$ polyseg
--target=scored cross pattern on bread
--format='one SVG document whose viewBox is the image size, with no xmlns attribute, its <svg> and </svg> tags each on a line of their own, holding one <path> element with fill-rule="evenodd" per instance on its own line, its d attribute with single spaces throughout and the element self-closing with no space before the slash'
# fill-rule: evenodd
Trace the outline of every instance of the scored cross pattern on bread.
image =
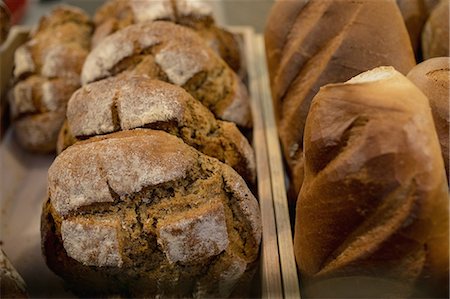
<svg viewBox="0 0 450 299">
<path fill-rule="evenodd" d="M 57 157 L 49 170 L 49 200 L 45 203 L 42 218 L 42 237 L 43 247 L 49 267 L 68 282 L 76 285 L 77 293 L 102 294 L 119 294 L 135 297 L 151 296 L 212 297 L 225 297 L 229 295 L 234 285 L 250 271 L 258 256 L 261 233 L 259 205 L 241 177 L 227 165 L 200 153 L 177 138 L 162 131 L 136 129 L 93 138 L 76 143 Z"/>
<path fill-rule="evenodd" d="M 241 127 L 251 127 L 251 114 L 247 90 L 237 76 L 218 55 L 213 52 L 195 32 L 190 29 L 168 22 L 157 21 L 149 23 L 131 25 L 105 38 L 88 56 L 82 70 L 82 82 L 85 84 L 124 72 L 140 75 L 146 75 L 152 78 L 169 82 L 181 86 L 215 114 L 218 118 L 234 122 Z"/>
<path fill-rule="evenodd" d="M 254 155 L 253 150 L 247 140 L 233 123 L 216 120 L 211 112 L 183 89 L 174 85 L 140 76 L 119 75 L 118 77 L 109 78 L 86 85 L 74 93 L 69 102 L 67 110 L 67 123 L 61 132 L 58 144 L 59 152 L 79 139 L 85 139 L 92 136 L 137 128 L 149 128 L 163 130 L 179 137 L 185 142 L 203 153 L 216 158 L 232 167 L 251 184 L 255 183 L 256 175 Z"/>
</svg>

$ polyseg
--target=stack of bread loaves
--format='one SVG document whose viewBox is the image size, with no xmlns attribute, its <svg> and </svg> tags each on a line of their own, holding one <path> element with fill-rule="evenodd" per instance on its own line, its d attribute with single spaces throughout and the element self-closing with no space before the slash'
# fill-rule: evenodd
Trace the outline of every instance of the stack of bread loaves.
<svg viewBox="0 0 450 299">
<path fill-rule="evenodd" d="M 128 26 L 102 39 L 89 54 L 82 69 L 82 87 L 74 92 L 68 103 L 66 121 L 60 132 L 58 147 L 59 154 L 48 172 L 48 198 L 43 207 L 41 231 L 43 252 L 48 266 L 66 281 L 76 294 L 91 296 L 156 297 L 228 297 L 237 285 L 249 284 L 256 269 L 261 238 L 261 223 L 258 202 L 246 184 L 254 185 L 256 176 L 253 150 L 236 125 L 251 128 L 251 114 L 246 88 L 230 67 L 191 29 L 170 22 L 156 21 Z"/>
<path fill-rule="evenodd" d="M 77 8 L 66 6 L 60 6 L 41 19 L 37 27 L 31 35 L 31 40 L 19 48 L 15 53 L 14 85 L 9 98 L 10 108 L 15 134 L 19 143 L 27 149 L 32 151 L 45 153 L 55 151 L 58 133 L 64 120 L 66 106 L 71 94 L 80 86 L 80 76 L 82 65 L 89 51 L 92 26 L 88 16 L 84 12 Z"/>
<path fill-rule="evenodd" d="M 212 15 L 211 7 L 200 0 L 109 0 L 95 13 L 94 20 L 96 27 L 92 42 L 94 47 L 104 38 L 109 35 L 132 24 L 148 22 L 159 20 L 169 21 L 195 30 L 207 43 L 242 79 L 246 75 L 245 63 L 242 59 L 240 51 L 240 41 L 239 37 L 217 26 Z"/>
<path fill-rule="evenodd" d="M 266 33 L 267 57 L 274 103 L 277 115 L 279 136 L 295 190 L 299 195 L 296 203 L 294 249 L 305 297 L 369 297 L 384 298 L 427 297 L 439 298 L 449 296 L 449 194 L 444 165 L 448 166 L 449 84 L 449 58 L 432 59 L 414 68 L 414 59 L 406 29 L 395 0 L 367 0 L 351 1 L 306 0 L 302 1 L 278 1 L 271 12 Z M 281 15 L 286 19 L 279 23 Z"/>
</svg>

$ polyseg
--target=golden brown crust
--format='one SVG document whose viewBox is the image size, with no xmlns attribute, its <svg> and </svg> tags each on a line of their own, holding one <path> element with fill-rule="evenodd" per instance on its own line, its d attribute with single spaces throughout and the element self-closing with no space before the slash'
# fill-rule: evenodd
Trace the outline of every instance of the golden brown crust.
<svg viewBox="0 0 450 299">
<path fill-rule="evenodd" d="M 439 146 L 427 98 L 408 80 L 392 68 L 377 68 L 342 84 L 331 84 L 323 87 L 314 99 L 305 129 L 305 178 L 297 203 L 296 222 L 294 244 L 297 263 L 305 282 L 338 277 L 361 276 L 381 278 L 418 288 L 428 296 L 441 296 L 448 291 L 448 193 Z M 395 296 L 409 296 L 404 293 Z"/>
<path fill-rule="evenodd" d="M 318 92 L 320 87 L 329 83 L 343 82 L 356 74 L 381 65 L 392 65 L 405 74 L 415 65 L 414 56 L 403 20 L 396 4 L 391 1 L 334 1 L 312 0 L 307 2 L 297 1 L 297 7 L 289 1 L 279 1 L 274 7 L 273 16 L 277 15 L 285 10 L 284 5 L 292 5 L 300 9 L 293 22 L 294 15 L 289 15 L 288 22 L 292 23 L 289 29 L 281 28 L 274 16 L 270 19 L 266 31 L 266 43 L 269 65 L 276 66 L 270 70 L 272 81 L 272 92 L 280 139 L 290 175 L 293 179 L 297 193 L 301 184 L 302 159 L 303 135 L 304 126 L 312 98 Z"/>
<path fill-rule="evenodd" d="M 447 176 L 447 180 L 449 177 L 449 125 L 450 119 L 449 115 L 450 83 L 450 58 L 446 57 L 441 57 L 439 58 L 432 58 L 416 66 L 409 72 L 407 77 L 428 97 L 430 104 L 436 129 L 438 135 Z"/>
<path fill-rule="evenodd" d="M 31 35 L 31 40 L 15 51 L 15 63 L 14 76 L 15 84 L 9 98 L 11 114 L 16 122 L 15 129 L 20 142 L 27 150 L 44 153 L 55 151 L 57 135 L 64 117 L 67 102 L 71 95 L 80 85 L 80 75 L 83 63 L 87 56 L 90 44 L 90 37 L 92 26 L 87 15 L 81 9 L 63 5 L 56 8 L 48 15 L 41 19 L 36 29 Z"/>
<path fill-rule="evenodd" d="M 50 268 L 65 279 L 79 293 L 102 295 L 119 294 L 123 296 L 146 297 L 159 295 L 188 297 L 211 296 L 216 293 L 218 285 L 221 296 L 227 296 L 246 270 L 258 257 L 261 234 L 261 223 L 258 204 L 240 176 L 228 166 L 198 152 L 175 137 L 161 131 L 145 130 L 131 130 L 92 138 L 75 144 L 58 156 L 49 170 L 49 200 L 45 203 L 42 218 L 42 238 L 43 250 Z M 211 289 L 212 279 L 216 287 Z"/>
<path fill-rule="evenodd" d="M 424 60 L 426 60 L 435 57 L 450 57 L 449 42 L 449 11 L 450 7 L 449 1 L 443 0 L 432 11 L 425 25 L 424 29 L 422 33 L 422 48 Z"/>
<path fill-rule="evenodd" d="M 229 165 L 241 174 L 250 184 L 254 184 L 256 178 L 254 156 L 253 150 L 246 139 L 240 132 L 234 124 L 216 120 L 210 111 L 181 88 L 171 84 L 141 76 L 124 76 L 114 77 L 88 84 L 74 93 L 69 102 L 67 112 L 67 127 L 63 128 L 58 141 L 62 150 L 79 140 L 92 136 L 110 133 L 121 130 L 128 130 L 138 128 L 149 128 L 162 130 L 179 137 L 185 142 L 203 153 L 216 158 Z"/>
</svg>

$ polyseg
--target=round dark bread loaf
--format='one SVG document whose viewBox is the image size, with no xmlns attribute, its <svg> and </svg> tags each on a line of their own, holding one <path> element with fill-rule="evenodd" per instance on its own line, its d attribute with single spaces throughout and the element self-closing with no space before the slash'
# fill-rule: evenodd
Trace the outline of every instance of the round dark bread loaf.
<svg viewBox="0 0 450 299">
<path fill-rule="evenodd" d="M 132 25 L 118 31 L 102 40 L 97 47 L 93 49 L 87 58 L 82 70 L 82 82 L 85 84 L 124 72 L 142 75 L 169 82 L 182 87 L 214 113 L 220 119 L 234 122 L 240 126 L 251 127 L 251 114 L 247 91 L 245 87 L 236 75 L 218 55 L 213 52 L 193 30 L 168 22 L 155 21 L 155 22 Z"/>
<path fill-rule="evenodd" d="M 41 227 L 43 251 L 48 265 L 53 271 L 62 277 L 79 293 L 87 295 L 117 294 L 128 297 L 226 297 L 258 258 L 261 230 L 260 214 L 257 201 L 247 187 L 243 179 L 230 167 L 197 151 L 179 139 L 165 132 L 137 129 L 96 137 L 74 144 L 59 155 L 49 169 L 48 183 L 49 200 L 44 204 Z"/>
<path fill-rule="evenodd" d="M 241 78 L 244 78 L 246 73 L 244 65 L 241 60 L 240 47 L 238 38 L 231 33 L 221 28 L 216 25 L 212 13 L 212 9 L 206 4 L 195 1 L 181 0 L 109 0 L 97 10 L 94 17 L 94 21 L 96 28 L 92 42 L 94 47 L 104 38 L 109 35 L 132 24 L 161 20 L 174 22 L 174 23 L 194 29 L 206 42 Z"/>
<path fill-rule="evenodd" d="M 18 140 L 26 149 L 37 152 L 51 152 L 55 150 L 58 133 L 63 123 L 67 101 L 72 93 L 81 85 L 80 74 L 84 60 L 87 56 L 89 49 L 92 26 L 88 16 L 80 9 L 63 5 L 56 8 L 48 15 L 41 19 L 36 29 L 31 35 L 31 40 L 16 50 L 14 58 L 15 62 L 14 75 L 15 85 L 10 93 L 9 99 L 11 115 L 14 121 L 14 130 Z"/>
<path fill-rule="evenodd" d="M 255 163 L 253 150 L 247 140 L 240 132 L 234 123 L 216 120 L 210 111 L 180 87 L 171 84 L 141 76 L 118 75 L 120 76 L 106 79 L 85 85 L 73 94 L 68 104 L 67 113 L 67 127 L 63 129 L 58 143 L 59 151 L 71 145 L 79 139 L 84 139 L 91 136 L 138 128 L 146 128 L 159 129 L 180 137 L 185 142 L 203 153 L 216 158 L 232 167 L 250 183 L 254 185 L 256 177 Z"/>
<path fill-rule="evenodd" d="M 450 57 L 449 40 L 449 25 L 450 27 L 449 20 L 450 0 L 441 0 L 437 6 L 433 9 L 424 27 L 422 34 L 422 48 L 424 60 L 426 60 L 435 57 Z"/>
<path fill-rule="evenodd" d="M 18 272 L 15 269 L 1 248 L 0 251 L 0 292 L 1 298 L 28 298 L 25 282 Z"/>
<path fill-rule="evenodd" d="M 331 83 L 343 82 L 364 71 L 383 65 L 391 65 L 405 74 L 416 64 L 405 25 L 395 1 L 383 0 L 378 1 L 368 0 L 352 1 L 302 0 L 300 1 L 277 1 L 270 12 L 265 33 L 267 56 L 272 92 L 280 139 L 296 198 L 303 180 L 303 132 L 311 101 L 321 86 Z"/>
<path fill-rule="evenodd" d="M 433 58 L 419 64 L 410 71 L 407 76 L 428 98 L 430 103 L 432 113 L 436 129 L 438 135 L 448 180 L 449 176 L 449 127 L 450 117 L 449 113 L 450 85 L 450 57 L 440 57 L 438 58 Z"/>
<path fill-rule="evenodd" d="M 294 245 L 297 263 L 305 285 L 325 279 L 352 277 L 382 279 L 394 285 L 402 285 L 402 290 L 392 288 L 385 282 L 381 297 L 392 296 L 396 298 L 408 296 L 415 291 L 425 297 L 442 296 L 448 295 L 449 245 L 448 219 L 449 213 L 449 198 L 442 157 L 428 101 L 418 88 L 402 75 L 391 67 L 382 67 L 362 74 L 342 84 L 331 84 L 321 88 L 313 101 L 306 125 L 305 136 L 305 178 L 297 203 Z M 342 296 L 352 296 L 357 280 L 348 279 Z M 367 293 L 362 297 L 369 297 L 374 294 Z M 360 291 L 366 290 L 362 285 Z"/>
</svg>

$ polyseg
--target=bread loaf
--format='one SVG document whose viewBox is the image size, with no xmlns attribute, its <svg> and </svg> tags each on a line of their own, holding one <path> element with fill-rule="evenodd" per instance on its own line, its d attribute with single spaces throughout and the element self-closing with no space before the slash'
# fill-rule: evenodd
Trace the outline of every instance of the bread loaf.
<svg viewBox="0 0 450 299">
<path fill-rule="evenodd" d="M 150 23 L 131 25 L 103 39 L 97 47 L 89 54 L 83 67 L 82 76 L 83 85 L 95 81 L 124 72 L 147 76 L 169 82 L 182 87 L 214 113 L 220 119 L 234 122 L 243 127 L 251 127 L 251 115 L 247 92 L 245 87 L 235 74 L 210 48 L 206 47 L 203 40 L 192 30 L 169 22 L 158 21 Z"/>
<path fill-rule="evenodd" d="M 188 27 L 195 30 L 230 67 L 243 78 L 245 71 L 244 63 L 241 62 L 240 46 L 238 37 L 216 25 L 212 13 L 212 9 L 208 5 L 201 1 L 183 0 L 109 0 L 98 9 L 94 17 L 96 28 L 93 38 L 93 47 L 95 47 L 102 39 L 118 30 L 122 29 L 133 24 L 159 20 L 170 21 L 180 25 Z"/>
<path fill-rule="evenodd" d="M 67 102 L 72 92 L 80 86 L 80 76 L 82 65 L 88 53 L 90 36 L 92 28 L 89 18 L 82 10 L 68 6 L 59 6 L 48 15 L 41 19 L 36 29 L 31 35 L 31 40 L 16 50 L 14 59 L 15 63 L 14 74 L 15 84 L 10 94 L 9 100 L 11 116 L 15 122 L 14 130 L 18 140 L 26 149 L 37 152 L 50 152 L 55 150 L 58 132 L 63 122 Z"/>
<path fill-rule="evenodd" d="M 140 76 L 129 76 L 125 75 L 106 79 L 86 85 L 74 93 L 69 102 L 67 111 L 68 129 L 63 131 L 60 143 L 64 148 L 74 143 L 71 137 L 66 135 L 70 133 L 77 139 L 84 139 L 88 137 L 110 133 L 121 130 L 140 128 L 160 129 L 179 137 L 185 142 L 203 153 L 216 158 L 232 167 L 250 183 L 254 185 L 256 176 L 253 150 L 246 139 L 233 123 L 216 120 L 210 111 L 181 88 L 174 85 Z"/>
<path fill-rule="evenodd" d="M 431 59 L 430 59 L 416 66 L 409 72 L 407 77 L 427 96 L 429 100 L 434 121 L 440 144 L 445 167 L 448 179 L 449 175 L 449 126 L 450 118 L 449 114 L 450 88 L 450 57 L 441 57 Z"/>
<path fill-rule="evenodd" d="M 435 57 L 450 57 L 449 46 L 449 10 L 450 0 L 442 0 L 433 10 L 430 15 L 425 25 L 424 29 L 422 33 L 422 48 L 424 60 L 426 60 Z"/>
<path fill-rule="evenodd" d="M 48 181 L 49 200 L 44 204 L 41 229 L 44 254 L 49 267 L 68 282 L 79 293 L 90 296 L 112 294 L 130 297 L 226 297 L 258 257 L 261 234 L 261 225 L 258 204 L 241 177 L 227 165 L 200 153 L 177 138 L 165 132 L 137 129 L 92 138 L 69 147 L 56 158 L 49 170 Z"/>
<path fill-rule="evenodd" d="M 343 82 L 363 71 L 382 65 L 392 65 L 405 74 L 416 64 L 407 31 L 395 1 L 384 0 L 378 1 L 369 0 L 353 1 L 304 0 L 300 1 L 277 1 L 270 12 L 265 34 L 267 54 L 275 111 L 278 122 L 278 130 L 284 154 L 295 192 L 297 195 L 303 180 L 303 131 L 311 100 L 321 86 L 330 83 Z M 281 17 L 288 11 L 286 19 Z"/>
<path fill-rule="evenodd" d="M 405 77 L 391 67 L 380 67 L 353 78 L 345 83 L 325 85 L 314 98 L 307 120 L 305 131 L 305 178 L 297 203 L 294 246 L 298 266 L 305 285 L 325 279 L 346 278 L 346 288 L 341 284 L 338 288 L 344 288 L 342 296 L 353 295 L 357 280 L 348 278 L 355 276 L 359 279 L 380 279 L 385 281 L 381 297 L 393 296 L 397 298 L 408 296 L 415 292 L 425 297 L 444 296 L 448 293 L 449 242 L 448 233 L 449 198 L 442 157 L 427 98 Z M 401 291 L 390 287 L 404 286 Z M 369 297 L 374 294 L 368 293 L 362 297 Z M 361 288 L 359 294 L 367 289 Z"/>
<path fill-rule="evenodd" d="M 25 282 L 15 269 L 9 260 L 6 256 L 2 249 L 0 249 L 0 288 L 1 298 L 28 298 Z"/>
<path fill-rule="evenodd" d="M 1 46 L 5 40 L 6 42 L 11 25 L 11 18 L 10 13 L 7 7 L 4 3 L 4 1 L 0 2 L 0 44 Z"/>
</svg>

